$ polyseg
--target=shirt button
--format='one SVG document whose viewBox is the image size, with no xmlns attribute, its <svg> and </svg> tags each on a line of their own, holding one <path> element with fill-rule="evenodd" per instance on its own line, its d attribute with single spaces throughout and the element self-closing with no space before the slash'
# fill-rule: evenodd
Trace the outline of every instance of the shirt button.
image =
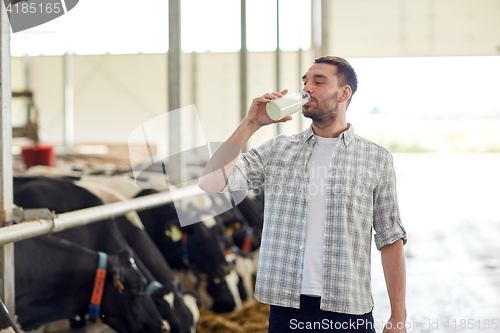
<svg viewBox="0 0 500 333">
<path fill-rule="evenodd" d="M 302 250 L 303 250 L 303 246 L 300 246 L 299 249 Z"/>
</svg>

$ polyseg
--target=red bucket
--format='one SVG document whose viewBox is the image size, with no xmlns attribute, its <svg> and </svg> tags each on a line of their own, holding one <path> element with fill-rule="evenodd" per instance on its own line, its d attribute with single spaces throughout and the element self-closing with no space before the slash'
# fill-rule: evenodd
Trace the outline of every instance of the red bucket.
<svg viewBox="0 0 500 333">
<path fill-rule="evenodd" d="M 55 166 L 55 158 L 54 147 L 51 145 L 38 143 L 33 146 L 23 147 L 22 152 L 23 159 L 26 166 L 28 168 L 32 166 L 38 165 Z"/>
</svg>

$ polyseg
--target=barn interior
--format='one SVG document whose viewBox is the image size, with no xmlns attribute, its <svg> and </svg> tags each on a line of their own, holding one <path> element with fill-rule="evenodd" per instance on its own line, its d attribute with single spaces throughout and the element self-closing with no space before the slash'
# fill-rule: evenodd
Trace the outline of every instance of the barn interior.
<svg viewBox="0 0 500 333">
<path fill-rule="evenodd" d="M 394 157 L 400 210 L 409 241 L 405 244 L 407 332 L 490 331 L 500 332 L 500 220 L 497 207 L 500 163 L 500 1 L 492 0 L 151 0 L 144 4 L 130 1 L 64 0 L 5 0 L 1 10 L 1 127 L 2 148 L 0 187 L 3 223 L 0 232 L 0 297 L 14 321 L 19 310 L 15 243 L 110 218 L 169 204 L 176 209 L 181 225 L 160 231 L 180 245 L 188 228 L 207 218 L 220 224 L 213 199 L 206 199 L 196 184 L 201 171 L 219 145 L 229 137 L 244 118 L 253 99 L 266 93 L 286 89 L 294 93 L 303 90 L 302 76 L 318 56 L 337 55 L 347 59 L 358 73 L 359 86 L 346 115 L 357 134 L 388 149 Z M 68 178 L 74 181 L 96 178 L 128 180 L 139 188 L 131 195 L 108 201 L 86 215 L 23 209 L 15 203 L 16 180 L 29 177 Z M 254 300 L 251 294 L 229 306 L 229 310 L 213 310 L 213 295 L 206 295 L 207 274 L 173 270 L 182 281 L 181 291 L 192 291 L 199 317 L 191 332 L 266 332 L 269 307 Z M 381 332 L 391 313 L 379 252 L 372 245 L 372 286 L 376 332 Z M 297 112 L 289 122 L 262 127 L 247 143 L 245 151 L 258 146 L 278 134 L 292 135 L 308 128 L 312 122 Z M 121 332 L 106 324 L 79 317 L 34 327 L 35 332 Z M 263 204 L 255 190 L 243 195 L 253 209 L 250 215 L 263 217 Z M 242 225 L 224 225 L 225 232 L 232 236 Z M 155 194 L 136 199 L 139 189 L 153 190 Z M 242 257 L 257 260 L 258 244 L 251 251 Z M 180 246 L 179 262 L 192 264 Z M 230 198 L 223 196 L 224 204 L 236 210 Z M 169 332 L 182 331 L 165 320 Z M 235 218 L 250 219 L 245 213 Z"/>
</svg>

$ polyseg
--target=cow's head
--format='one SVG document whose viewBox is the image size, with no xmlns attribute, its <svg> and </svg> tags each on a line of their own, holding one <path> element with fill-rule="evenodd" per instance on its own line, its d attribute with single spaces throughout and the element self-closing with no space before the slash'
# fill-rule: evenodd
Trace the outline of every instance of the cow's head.
<svg viewBox="0 0 500 333">
<path fill-rule="evenodd" d="M 163 323 L 154 303 L 149 295 L 146 293 L 147 281 L 137 267 L 134 259 L 128 251 L 123 251 L 116 255 L 108 256 L 108 270 L 102 303 L 102 320 L 116 331 L 130 333 L 161 332 L 164 330 Z"/>
<path fill-rule="evenodd" d="M 228 237 L 232 238 L 235 245 L 246 252 L 250 252 L 256 250 L 260 245 L 260 241 L 263 218 L 263 207 L 258 207 L 256 199 L 252 199 L 247 196 L 235 207 L 220 214 L 215 218 L 225 226 Z M 213 196 L 213 206 L 221 207 L 229 205 L 228 200 L 224 195 L 220 194 L 217 196 Z"/>
<path fill-rule="evenodd" d="M 212 217 L 206 217 L 202 216 L 203 221 L 183 228 L 181 229 L 187 234 L 188 240 L 188 249 L 191 266 L 196 273 L 203 273 L 209 279 L 222 278 L 229 273 L 231 268 L 224 255 L 227 243 L 225 235 L 225 228 Z"/>
<path fill-rule="evenodd" d="M 237 309 L 241 306 L 241 299 L 237 292 L 237 285 L 231 281 L 231 274 L 225 278 L 221 279 L 217 278 L 207 281 L 206 290 L 208 294 L 212 297 L 212 304 L 210 310 L 217 313 L 224 313 L 231 312 Z"/>
<path fill-rule="evenodd" d="M 197 313 L 199 311 L 197 307 L 193 309 L 188 308 L 185 303 L 182 295 L 180 282 L 175 278 L 171 283 L 164 283 L 162 287 L 155 291 L 151 296 L 162 318 L 166 319 L 170 326 L 172 332 L 185 333 L 191 333 L 196 331 L 196 321 L 194 318 L 193 312 Z"/>
</svg>

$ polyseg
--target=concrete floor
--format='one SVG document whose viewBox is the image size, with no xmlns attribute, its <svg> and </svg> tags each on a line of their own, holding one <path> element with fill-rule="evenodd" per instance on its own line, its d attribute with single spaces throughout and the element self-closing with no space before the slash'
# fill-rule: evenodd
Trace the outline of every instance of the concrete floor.
<svg viewBox="0 0 500 333">
<path fill-rule="evenodd" d="M 398 193 L 403 222 L 408 234 L 408 242 L 405 248 L 407 271 L 407 332 L 500 332 L 500 154 L 437 154 L 395 154 L 395 165 L 398 176 Z M 379 326 L 390 318 L 390 308 L 378 251 L 374 250 L 372 262 L 372 282 L 375 305 L 374 312 L 375 321 Z"/>
</svg>

